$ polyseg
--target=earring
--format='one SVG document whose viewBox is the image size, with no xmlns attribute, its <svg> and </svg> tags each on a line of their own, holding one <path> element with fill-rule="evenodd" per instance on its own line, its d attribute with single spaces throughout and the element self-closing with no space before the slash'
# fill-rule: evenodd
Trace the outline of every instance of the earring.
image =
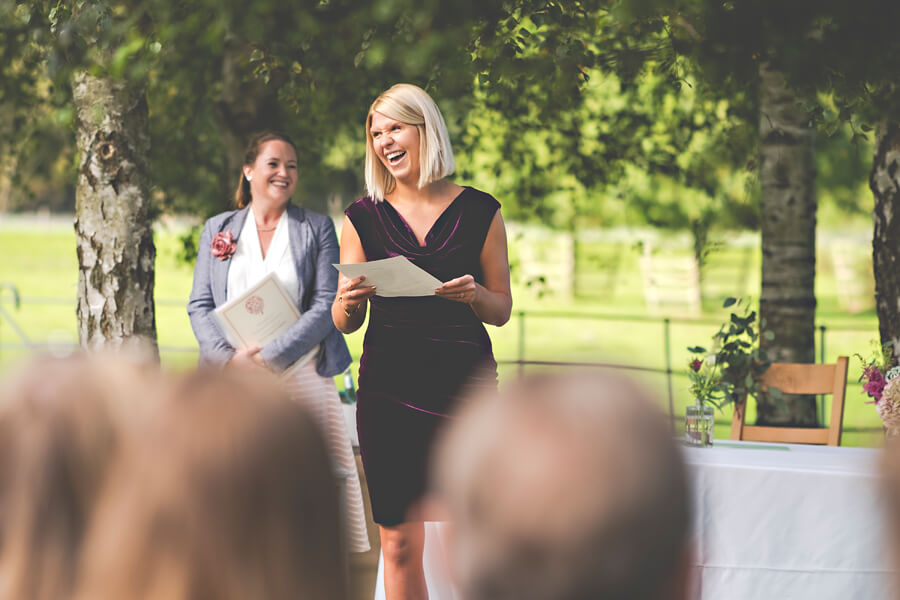
<svg viewBox="0 0 900 600">
<path fill-rule="evenodd" d="M 250 175 L 245 175 L 246 180 L 249 182 L 252 180 L 252 176 Z"/>
</svg>

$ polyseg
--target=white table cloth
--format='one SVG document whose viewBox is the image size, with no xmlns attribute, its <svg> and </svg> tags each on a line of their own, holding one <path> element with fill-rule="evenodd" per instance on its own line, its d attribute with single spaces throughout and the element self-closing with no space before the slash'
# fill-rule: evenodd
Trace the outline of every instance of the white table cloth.
<svg viewBox="0 0 900 600">
<path fill-rule="evenodd" d="M 685 448 L 685 455 L 694 496 L 695 598 L 765 599 L 778 598 L 805 599 L 892 598 L 883 514 L 877 486 L 878 450 L 738 442 L 720 442 L 713 448 Z"/>
<path fill-rule="evenodd" d="M 878 450 L 738 442 L 717 442 L 713 448 L 684 448 L 693 497 L 694 519 L 692 526 L 693 548 L 692 598 L 704 600 L 853 599 L 878 600 L 897 597 L 892 588 L 883 517 L 877 486 Z M 459 598 L 448 579 L 442 563 L 446 555 L 446 537 L 437 523 L 426 524 L 425 568 L 430 600 L 455 600 Z M 380 563 L 375 599 L 384 600 L 382 564 Z"/>
</svg>

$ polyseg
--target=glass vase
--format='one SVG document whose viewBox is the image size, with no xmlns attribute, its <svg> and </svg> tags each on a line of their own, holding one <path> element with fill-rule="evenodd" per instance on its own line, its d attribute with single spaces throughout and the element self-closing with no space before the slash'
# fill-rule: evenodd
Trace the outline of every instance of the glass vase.
<svg viewBox="0 0 900 600">
<path fill-rule="evenodd" d="M 714 434 L 714 411 L 712 406 L 697 403 L 686 407 L 685 420 L 685 440 L 688 445 L 699 447 L 707 447 L 712 446 Z"/>
</svg>

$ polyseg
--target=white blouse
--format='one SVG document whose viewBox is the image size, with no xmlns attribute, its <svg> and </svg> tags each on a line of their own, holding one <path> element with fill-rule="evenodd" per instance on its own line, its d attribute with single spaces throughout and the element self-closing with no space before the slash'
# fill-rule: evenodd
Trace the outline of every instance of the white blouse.
<svg viewBox="0 0 900 600">
<path fill-rule="evenodd" d="M 232 257 L 228 273 L 226 291 L 226 302 L 238 296 L 257 283 L 269 273 L 274 272 L 294 303 L 300 311 L 299 283 L 295 262 L 290 248 L 287 210 L 281 215 L 275 230 L 265 258 L 263 256 L 252 203 L 242 229 L 238 235 L 235 252 Z M 313 349 L 288 367 L 287 371 L 293 371 L 318 353 L 320 345 L 316 345 Z"/>
</svg>

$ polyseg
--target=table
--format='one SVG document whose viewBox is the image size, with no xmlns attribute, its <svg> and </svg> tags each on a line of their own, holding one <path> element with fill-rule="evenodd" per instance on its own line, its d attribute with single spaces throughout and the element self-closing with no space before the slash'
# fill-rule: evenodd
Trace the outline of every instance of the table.
<svg viewBox="0 0 900 600">
<path fill-rule="evenodd" d="M 743 442 L 719 442 L 712 448 L 685 448 L 685 458 L 689 468 L 694 510 L 694 598 L 768 599 L 773 598 L 864 598 L 873 600 L 893 597 L 882 508 L 877 487 L 878 450 Z"/>
<path fill-rule="evenodd" d="M 878 450 L 723 441 L 710 448 L 683 448 L 693 495 L 694 519 L 692 525 L 693 568 L 691 598 L 704 600 L 845 599 L 885 600 L 894 597 L 886 547 L 886 535 L 877 486 Z M 459 598 L 440 565 L 446 554 L 446 538 L 439 524 L 426 524 L 425 566 L 430 600 L 455 600 Z M 381 564 L 374 598 L 384 599 Z"/>
</svg>

